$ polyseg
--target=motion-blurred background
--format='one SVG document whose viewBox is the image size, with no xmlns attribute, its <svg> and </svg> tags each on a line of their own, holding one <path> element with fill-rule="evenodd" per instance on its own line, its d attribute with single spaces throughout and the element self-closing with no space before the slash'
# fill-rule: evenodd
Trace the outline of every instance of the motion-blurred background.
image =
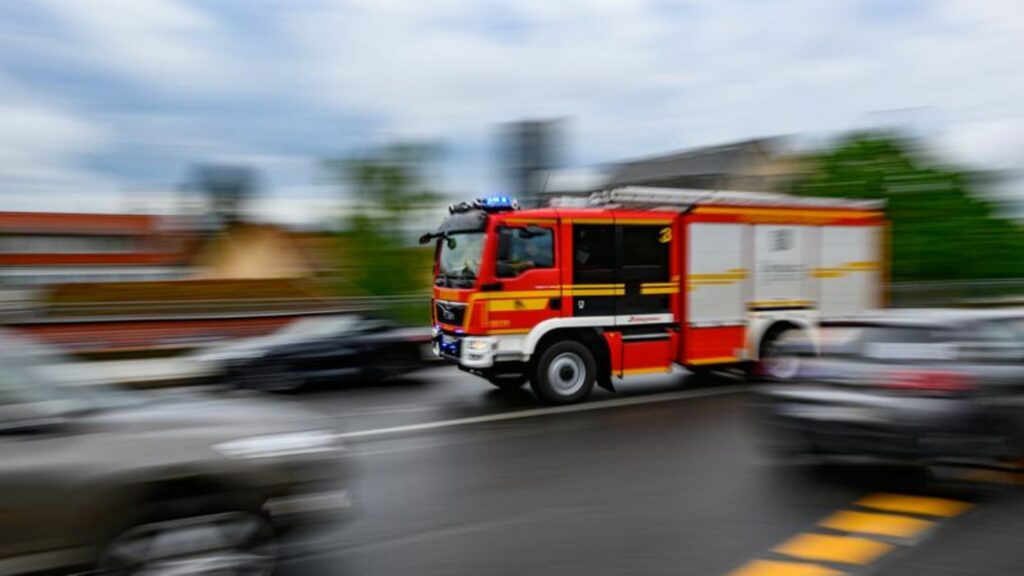
<svg viewBox="0 0 1024 576">
<path fill-rule="evenodd" d="M 1024 20 L 1014 5 L 1000 2 L 651 2 L 420 2 L 299 0 L 295 2 L 150 0 L 78 2 L 43 0 L 0 6 L 0 281 L 4 317 L 38 336 L 89 352 L 186 347 L 218 337 L 265 332 L 273 323 L 263 314 L 373 306 L 408 324 L 425 325 L 430 253 L 412 242 L 452 201 L 496 193 L 516 195 L 524 205 L 538 205 L 553 195 L 578 194 L 628 184 L 886 198 L 892 222 L 892 299 L 895 304 L 930 304 L 1010 296 L 1024 290 L 1022 207 L 1024 123 L 1024 76 L 1018 66 Z M 81 316 L 118 317 L 100 336 L 83 343 Z M 237 314 L 238 322 L 211 327 L 188 323 L 214 312 Z M 127 320 L 171 316 L 176 321 L 142 331 Z"/>
</svg>

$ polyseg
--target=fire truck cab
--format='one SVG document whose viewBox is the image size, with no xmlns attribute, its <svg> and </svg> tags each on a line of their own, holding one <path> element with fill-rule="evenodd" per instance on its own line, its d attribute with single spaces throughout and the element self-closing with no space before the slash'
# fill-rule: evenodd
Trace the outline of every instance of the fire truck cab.
<svg viewBox="0 0 1024 576">
<path fill-rule="evenodd" d="M 588 198 L 556 201 L 548 208 L 519 210 L 513 199 L 500 196 L 452 206 L 440 227 L 420 239 L 422 243 L 436 242 L 432 310 L 434 353 L 503 388 L 529 383 L 536 394 L 547 403 L 569 403 L 584 400 L 596 384 L 612 390 L 612 377 L 670 371 L 675 364 L 694 370 L 760 365 L 774 377 L 785 377 L 794 366 L 773 356 L 773 345 L 786 335 L 803 334 L 813 339 L 821 319 L 848 316 L 882 305 L 886 225 L 880 202 L 800 197 L 775 194 L 628 187 L 599 193 Z"/>
</svg>

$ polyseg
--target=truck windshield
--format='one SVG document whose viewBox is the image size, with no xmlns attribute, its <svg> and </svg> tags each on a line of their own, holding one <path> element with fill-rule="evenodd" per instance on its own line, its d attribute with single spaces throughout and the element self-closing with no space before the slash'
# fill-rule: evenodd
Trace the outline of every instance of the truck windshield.
<svg viewBox="0 0 1024 576">
<path fill-rule="evenodd" d="M 472 287 L 479 273 L 485 237 L 485 233 L 481 232 L 452 233 L 440 240 L 441 246 L 438 258 L 437 277 L 434 285 L 450 287 Z"/>
</svg>

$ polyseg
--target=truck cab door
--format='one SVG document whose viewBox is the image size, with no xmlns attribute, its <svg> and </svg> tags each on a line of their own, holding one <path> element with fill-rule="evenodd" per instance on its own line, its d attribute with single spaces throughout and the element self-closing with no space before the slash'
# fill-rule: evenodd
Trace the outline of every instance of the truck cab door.
<svg viewBox="0 0 1024 576">
<path fill-rule="evenodd" d="M 671 312 L 671 294 L 678 291 L 677 283 L 672 283 L 670 265 L 671 244 L 673 240 L 671 223 L 630 224 L 616 226 L 617 251 L 621 254 L 618 276 L 624 292 L 617 299 L 616 316 L 665 314 Z"/>
<path fill-rule="evenodd" d="M 499 228 L 498 249 L 495 267 L 496 284 L 482 288 L 489 291 L 486 298 L 485 323 L 493 334 L 527 332 L 530 328 L 547 319 L 560 317 L 562 313 L 562 301 L 561 276 L 558 248 L 557 224 L 554 220 L 520 225 L 506 225 Z"/>
</svg>

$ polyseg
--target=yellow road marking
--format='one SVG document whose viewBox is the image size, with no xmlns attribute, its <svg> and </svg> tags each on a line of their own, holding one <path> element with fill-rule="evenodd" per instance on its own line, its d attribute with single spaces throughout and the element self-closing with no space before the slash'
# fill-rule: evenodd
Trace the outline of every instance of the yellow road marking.
<svg viewBox="0 0 1024 576">
<path fill-rule="evenodd" d="M 802 559 L 808 560 L 834 562 L 862 565 L 870 563 L 876 559 L 892 550 L 894 546 L 878 541 L 858 537 L 836 536 L 805 533 L 799 535 L 780 545 L 773 550 L 777 553 Z"/>
<path fill-rule="evenodd" d="M 859 506 L 892 512 L 900 512 L 942 517 L 956 517 L 974 506 L 970 503 L 940 498 L 880 493 L 869 495 L 856 502 Z"/>
<path fill-rule="evenodd" d="M 788 562 L 764 560 L 754 560 L 732 572 L 727 576 L 841 576 L 846 573 L 830 568 L 814 564 L 795 562 Z"/>
<path fill-rule="evenodd" d="M 823 527 L 846 532 L 906 538 L 912 537 L 933 526 L 933 522 L 905 516 L 849 511 L 840 511 L 827 518 L 818 524 Z"/>
</svg>

